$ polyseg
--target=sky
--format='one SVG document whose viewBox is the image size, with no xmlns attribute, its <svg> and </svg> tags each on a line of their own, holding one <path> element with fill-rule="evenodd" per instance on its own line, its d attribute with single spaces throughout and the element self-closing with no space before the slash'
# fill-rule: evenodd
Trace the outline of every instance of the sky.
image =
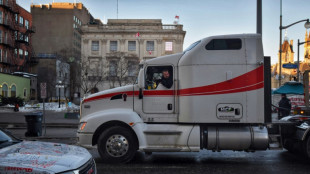
<svg viewBox="0 0 310 174">
<path fill-rule="evenodd" d="M 216 35 L 251 33 L 256 33 L 256 0 L 75 0 L 54 0 L 56 2 L 82 2 L 86 8 L 90 11 L 94 18 L 98 18 L 105 22 L 109 19 L 162 19 L 162 24 L 173 24 L 176 15 L 179 15 L 179 23 L 183 25 L 183 29 L 186 33 L 184 41 L 184 49 L 194 42 L 206 37 Z M 262 0 L 263 26 L 262 32 L 264 52 L 264 56 L 271 56 L 272 64 L 277 63 L 278 59 L 279 44 L 280 8 L 280 0 Z M 285 26 L 301 20 L 310 18 L 310 5 L 309 0 L 282 0 L 282 25 Z M 288 40 L 293 40 L 293 51 L 295 52 L 294 59 L 297 60 L 297 40 L 304 42 L 306 30 L 304 26 L 304 22 L 302 22 L 282 31 L 283 39 L 286 32 Z M 51 0 L 17 0 L 18 4 L 30 12 L 30 4 L 46 4 L 54 2 Z M 303 60 L 304 46 L 300 45 L 300 60 Z"/>
</svg>

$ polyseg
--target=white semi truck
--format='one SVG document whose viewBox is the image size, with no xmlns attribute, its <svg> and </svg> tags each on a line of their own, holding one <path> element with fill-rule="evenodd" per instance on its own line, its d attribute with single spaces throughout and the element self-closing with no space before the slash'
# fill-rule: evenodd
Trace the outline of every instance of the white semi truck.
<svg viewBox="0 0 310 174">
<path fill-rule="evenodd" d="M 85 147 L 97 147 L 102 159 L 109 162 L 128 162 L 133 158 L 137 150 L 147 153 L 156 152 L 197 152 L 203 149 L 215 151 L 228 150 L 252 152 L 258 150 L 264 150 L 283 147 L 290 150 L 297 146 L 302 148 L 304 153 L 310 156 L 310 142 L 309 133 L 310 127 L 307 121 L 285 121 L 272 123 L 271 112 L 270 65 L 270 57 L 264 57 L 261 34 L 240 34 L 208 37 L 194 43 L 182 53 L 164 56 L 144 61 L 141 66 L 136 84 L 125 86 L 103 91 L 90 95 L 82 101 L 80 125 L 78 132 L 79 144 Z M 164 71 L 169 71 L 172 86 L 167 88 L 160 83 Z"/>
</svg>

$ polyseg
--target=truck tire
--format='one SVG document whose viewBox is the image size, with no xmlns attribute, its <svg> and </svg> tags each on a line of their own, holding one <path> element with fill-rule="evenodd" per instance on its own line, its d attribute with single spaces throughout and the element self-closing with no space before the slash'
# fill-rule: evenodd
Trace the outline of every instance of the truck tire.
<svg viewBox="0 0 310 174">
<path fill-rule="evenodd" d="M 310 158 L 310 136 L 308 136 L 306 140 L 303 142 L 303 146 L 304 154 L 309 160 Z"/>
<path fill-rule="evenodd" d="M 104 162 L 111 163 L 126 163 L 130 161 L 135 155 L 136 152 L 138 148 L 138 143 L 134 135 L 131 131 L 126 128 L 119 126 L 115 126 L 110 128 L 109 128 L 103 132 L 100 136 L 98 140 L 98 151 L 100 155 Z"/>
</svg>

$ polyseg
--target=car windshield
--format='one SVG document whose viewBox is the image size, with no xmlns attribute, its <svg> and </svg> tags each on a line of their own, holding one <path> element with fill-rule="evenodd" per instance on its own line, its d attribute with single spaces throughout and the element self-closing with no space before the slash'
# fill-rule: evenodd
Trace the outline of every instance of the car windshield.
<svg viewBox="0 0 310 174">
<path fill-rule="evenodd" d="M 0 149 L 6 147 L 10 145 L 12 145 L 19 142 L 21 141 L 11 135 L 9 134 L 11 133 L 9 133 L 4 130 L 0 129 Z"/>
<path fill-rule="evenodd" d="M 195 42 L 185 49 L 183 53 L 187 53 L 186 52 L 191 50 L 202 41 L 200 40 Z"/>
</svg>

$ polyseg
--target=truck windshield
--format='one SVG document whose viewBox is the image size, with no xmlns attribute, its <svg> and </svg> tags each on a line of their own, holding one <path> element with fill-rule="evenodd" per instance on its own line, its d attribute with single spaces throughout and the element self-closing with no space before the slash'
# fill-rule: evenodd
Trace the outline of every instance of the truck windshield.
<svg viewBox="0 0 310 174">
<path fill-rule="evenodd" d="M 185 49 L 183 53 L 187 53 L 186 52 L 191 50 L 192 49 L 202 41 L 200 40 L 195 42 Z"/>
</svg>

